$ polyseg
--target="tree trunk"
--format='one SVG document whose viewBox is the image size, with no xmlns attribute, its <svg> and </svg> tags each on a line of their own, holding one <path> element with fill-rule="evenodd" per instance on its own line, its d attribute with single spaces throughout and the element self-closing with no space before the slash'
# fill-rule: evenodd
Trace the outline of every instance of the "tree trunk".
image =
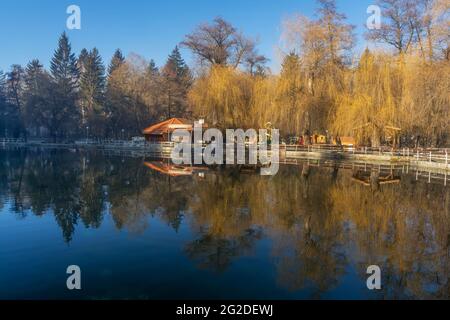
<svg viewBox="0 0 450 320">
<path fill-rule="evenodd" d="M 378 132 L 377 128 L 373 128 L 372 136 L 371 141 L 371 145 L 373 148 L 377 148 L 381 145 L 379 132 Z"/>
</svg>

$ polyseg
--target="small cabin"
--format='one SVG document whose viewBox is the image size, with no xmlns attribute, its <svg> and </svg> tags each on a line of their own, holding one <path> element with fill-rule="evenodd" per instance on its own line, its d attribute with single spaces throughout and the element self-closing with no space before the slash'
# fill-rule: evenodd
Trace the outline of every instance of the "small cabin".
<svg viewBox="0 0 450 320">
<path fill-rule="evenodd" d="M 153 143 L 172 142 L 172 134 L 175 130 L 179 129 L 186 130 L 192 132 L 194 128 L 194 122 L 186 119 L 180 118 L 172 118 L 167 120 L 153 125 L 143 130 L 143 134 L 147 142 Z M 202 122 L 202 126 L 204 126 Z"/>
</svg>

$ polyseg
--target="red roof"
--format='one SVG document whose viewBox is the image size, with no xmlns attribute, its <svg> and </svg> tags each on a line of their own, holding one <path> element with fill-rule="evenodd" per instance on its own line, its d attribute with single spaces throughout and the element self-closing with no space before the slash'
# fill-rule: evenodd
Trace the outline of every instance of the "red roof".
<svg viewBox="0 0 450 320">
<path fill-rule="evenodd" d="M 151 169 L 170 176 L 174 177 L 192 175 L 193 173 L 193 168 L 191 167 L 187 167 L 172 165 L 161 162 L 144 162 L 144 165 Z"/>
<path fill-rule="evenodd" d="M 192 122 L 186 119 L 178 118 L 172 118 L 170 119 L 162 122 L 151 126 L 143 130 L 143 134 L 146 135 L 162 135 L 173 131 L 177 129 L 184 129 L 191 130 L 193 126 Z"/>
<path fill-rule="evenodd" d="M 149 168 L 156 171 L 173 177 L 194 175 L 193 174 L 194 172 L 199 171 L 206 171 L 209 169 L 206 167 L 198 167 L 184 166 L 180 166 L 168 163 L 164 163 L 163 161 L 154 161 L 152 162 L 144 162 L 144 165 Z"/>
</svg>

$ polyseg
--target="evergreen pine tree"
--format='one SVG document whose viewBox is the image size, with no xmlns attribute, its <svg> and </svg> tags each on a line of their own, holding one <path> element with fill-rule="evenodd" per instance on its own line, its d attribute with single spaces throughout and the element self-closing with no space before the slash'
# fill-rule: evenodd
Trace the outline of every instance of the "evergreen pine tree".
<svg viewBox="0 0 450 320">
<path fill-rule="evenodd" d="M 21 134 L 26 140 L 27 136 L 24 121 L 22 117 L 23 111 L 24 81 L 24 71 L 22 66 L 16 64 L 11 66 L 11 71 L 7 73 L 6 81 L 6 85 L 7 91 L 6 93 L 7 103 L 10 108 L 9 112 L 11 132 L 14 137 L 19 137 Z"/>
<path fill-rule="evenodd" d="M 159 69 L 156 65 L 155 61 L 152 58 L 149 63 L 148 70 L 148 71 L 151 76 L 155 76 L 159 75 Z"/>
<path fill-rule="evenodd" d="M 46 121 L 48 120 L 45 115 L 49 114 L 49 110 L 51 113 L 51 105 L 49 92 L 50 90 L 51 82 L 50 75 L 44 69 L 39 60 L 35 59 L 29 62 L 25 70 L 25 77 L 24 111 L 23 115 L 27 128 L 36 130 L 42 126 L 46 126 Z"/>
<path fill-rule="evenodd" d="M 5 73 L 1 70 L 0 71 L 0 104 L 1 102 L 6 100 L 6 77 Z"/>
<path fill-rule="evenodd" d="M 101 135 L 101 126 L 104 108 L 105 80 L 105 67 L 97 49 L 95 48 L 84 58 L 83 65 L 83 72 L 81 73 L 80 86 L 80 93 L 82 104 L 82 117 L 84 125 L 88 124 L 93 129 L 92 131 L 97 135 Z M 99 132 L 94 132 L 94 127 Z"/>
<path fill-rule="evenodd" d="M 74 53 L 72 53 L 71 46 L 65 31 L 60 37 L 58 46 L 51 61 L 50 69 L 53 82 L 53 110 L 49 126 L 50 133 L 55 140 L 59 136 L 66 136 L 69 134 L 73 134 L 78 130 L 79 115 L 79 111 L 76 105 L 78 90 L 79 70 L 77 64 L 77 60 Z"/>
<path fill-rule="evenodd" d="M 88 50 L 85 48 L 83 48 L 80 53 L 80 54 L 78 58 L 77 64 L 80 74 L 84 72 L 85 65 L 88 58 L 89 54 Z"/>
<path fill-rule="evenodd" d="M 39 83 L 44 72 L 43 66 L 38 59 L 34 59 L 28 63 L 26 68 L 25 71 L 25 80 L 26 90 L 27 94 L 33 94 L 38 93 Z"/>
<path fill-rule="evenodd" d="M 23 84 L 24 76 L 24 71 L 21 65 L 12 65 L 11 70 L 7 75 L 7 81 L 6 79 L 7 89 L 7 97 L 10 104 L 14 106 L 19 110 L 21 109 L 22 103 Z"/>
<path fill-rule="evenodd" d="M 0 124 L 0 136 L 6 136 L 7 113 L 6 90 L 6 76 L 2 70 L 0 70 L 0 113 L 1 119 L 3 119 Z"/>
<path fill-rule="evenodd" d="M 117 80 L 117 78 L 121 78 L 117 71 L 125 63 L 125 59 L 120 49 L 117 49 L 112 58 L 108 67 L 108 72 L 105 96 L 105 126 L 106 136 L 110 136 L 118 139 L 119 135 L 118 134 L 123 127 L 121 123 L 123 120 L 119 110 L 124 107 L 124 95 L 119 89 L 122 82 Z"/>
<path fill-rule="evenodd" d="M 77 64 L 77 60 L 74 53 L 71 52 L 71 46 L 69 42 L 68 38 L 65 31 L 60 38 L 58 46 L 51 61 L 51 67 L 50 65 L 51 74 L 55 83 L 59 88 L 61 92 L 67 94 L 67 98 L 73 96 L 78 88 L 79 70 Z"/>
<path fill-rule="evenodd" d="M 188 115 L 186 99 L 188 91 L 192 83 L 192 76 L 189 68 L 183 59 L 177 45 L 169 56 L 167 61 L 162 71 L 163 96 L 163 100 L 166 107 L 168 117 L 183 117 Z"/>
<path fill-rule="evenodd" d="M 179 80 L 181 81 L 186 80 L 186 78 L 190 76 L 190 72 L 189 68 L 182 57 L 178 47 L 177 45 L 169 56 L 165 66 L 166 72 L 167 73 L 171 76 L 175 77 Z"/>
<path fill-rule="evenodd" d="M 108 70 L 108 74 L 110 75 L 120 66 L 125 62 L 125 59 L 120 49 L 117 49 L 114 54 L 109 65 Z"/>
</svg>

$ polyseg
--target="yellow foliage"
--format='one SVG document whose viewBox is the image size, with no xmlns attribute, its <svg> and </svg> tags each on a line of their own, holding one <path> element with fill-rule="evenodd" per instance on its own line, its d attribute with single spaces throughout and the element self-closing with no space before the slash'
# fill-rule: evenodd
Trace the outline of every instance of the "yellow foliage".
<svg viewBox="0 0 450 320">
<path fill-rule="evenodd" d="M 323 134 L 327 129 L 332 135 L 354 136 L 360 144 L 371 144 L 377 147 L 387 135 L 386 128 L 392 126 L 402 128 L 401 134 L 407 137 L 419 135 L 426 140 L 427 144 L 442 145 L 450 135 L 448 123 L 450 123 L 450 76 L 450 62 L 445 60 L 432 63 L 425 62 L 420 56 L 409 55 L 395 56 L 380 52 L 371 53 L 367 50 L 361 57 L 357 67 L 353 68 L 344 68 L 331 63 L 324 65 L 312 75 L 307 65 L 303 63 L 301 57 L 294 54 L 286 56 L 280 74 L 263 77 L 252 75 L 236 69 L 222 66 L 212 66 L 209 71 L 197 79 L 189 94 L 189 100 L 196 117 L 204 117 L 211 125 L 225 128 L 262 128 L 267 121 L 280 128 L 282 135 L 300 135 L 306 132 Z"/>
<path fill-rule="evenodd" d="M 245 126 L 249 118 L 249 106 L 251 98 L 251 81 L 250 76 L 229 67 L 221 66 L 217 65 L 212 67 L 207 74 L 202 76 L 198 79 L 189 93 L 188 98 L 193 108 L 194 113 L 206 119 L 210 123 L 216 126 L 223 127 Z"/>
</svg>

